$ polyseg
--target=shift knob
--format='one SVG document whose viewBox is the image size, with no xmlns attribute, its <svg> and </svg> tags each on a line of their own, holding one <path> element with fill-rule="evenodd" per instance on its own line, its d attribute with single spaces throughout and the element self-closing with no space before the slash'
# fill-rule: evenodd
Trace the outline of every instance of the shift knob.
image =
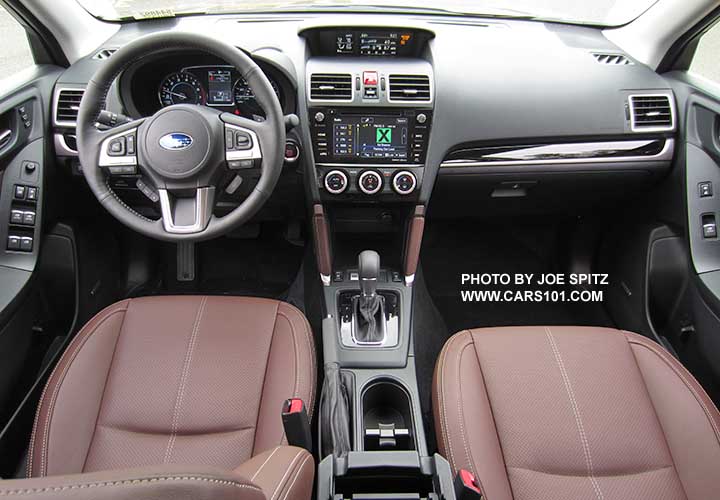
<svg viewBox="0 0 720 500">
<path fill-rule="evenodd" d="M 362 295 L 366 297 L 374 296 L 376 294 L 377 284 L 380 268 L 380 255 L 376 252 L 371 250 L 367 250 L 360 253 L 358 261 L 358 267 L 360 284 Z"/>
</svg>

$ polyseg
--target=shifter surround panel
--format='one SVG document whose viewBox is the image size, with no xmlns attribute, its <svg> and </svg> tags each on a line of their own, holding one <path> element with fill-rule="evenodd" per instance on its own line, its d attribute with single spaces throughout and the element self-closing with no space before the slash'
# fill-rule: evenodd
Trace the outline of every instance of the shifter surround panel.
<svg viewBox="0 0 720 500">
<path fill-rule="evenodd" d="M 393 348 L 398 346 L 400 334 L 400 298 L 398 292 L 386 290 L 380 290 L 376 293 L 382 297 L 384 303 L 385 327 L 385 334 L 382 342 L 374 343 L 361 343 L 357 341 L 354 333 L 357 327 L 357 319 L 354 314 L 355 306 L 360 297 L 360 290 L 346 290 L 339 293 L 338 300 L 338 317 L 341 342 L 344 347 L 355 348 Z"/>
</svg>

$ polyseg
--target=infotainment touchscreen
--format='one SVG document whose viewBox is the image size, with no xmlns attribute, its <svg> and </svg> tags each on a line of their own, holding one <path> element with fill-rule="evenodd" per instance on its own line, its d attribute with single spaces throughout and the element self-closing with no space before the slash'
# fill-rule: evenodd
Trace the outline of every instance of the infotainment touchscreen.
<svg viewBox="0 0 720 500">
<path fill-rule="evenodd" d="M 359 115 L 341 115 L 333 118 L 332 128 L 333 156 L 340 158 L 407 160 L 409 153 L 408 149 L 409 121 L 407 117 L 399 116 Z"/>
</svg>

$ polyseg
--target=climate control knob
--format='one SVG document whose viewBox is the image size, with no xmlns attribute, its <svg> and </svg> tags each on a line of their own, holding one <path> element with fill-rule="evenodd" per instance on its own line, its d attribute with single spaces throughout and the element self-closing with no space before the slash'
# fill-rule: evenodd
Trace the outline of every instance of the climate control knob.
<svg viewBox="0 0 720 500">
<path fill-rule="evenodd" d="M 417 185 L 417 180 L 415 176 L 412 172 L 408 171 L 400 171 L 395 174 L 392 181 L 392 185 L 393 189 L 397 194 L 402 195 L 407 195 L 412 193 L 415 189 Z"/>
<path fill-rule="evenodd" d="M 324 185 L 326 189 L 329 193 L 337 195 L 343 193 L 347 189 L 348 185 L 348 178 L 344 171 L 338 170 L 332 170 L 325 175 L 324 181 Z"/>
<path fill-rule="evenodd" d="M 378 172 L 371 170 L 366 170 L 359 175 L 358 184 L 359 188 L 364 194 L 371 195 L 375 194 L 381 190 L 383 185 L 383 178 Z"/>
</svg>

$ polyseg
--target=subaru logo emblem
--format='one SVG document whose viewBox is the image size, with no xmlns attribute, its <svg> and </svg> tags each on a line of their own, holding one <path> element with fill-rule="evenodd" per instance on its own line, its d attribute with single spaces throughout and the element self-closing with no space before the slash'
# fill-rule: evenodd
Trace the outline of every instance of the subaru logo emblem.
<svg viewBox="0 0 720 500">
<path fill-rule="evenodd" d="M 193 142 L 193 138 L 187 134 L 178 132 L 174 132 L 163 136 L 159 140 L 160 146 L 164 149 L 173 151 L 184 150 L 191 146 Z"/>
</svg>

